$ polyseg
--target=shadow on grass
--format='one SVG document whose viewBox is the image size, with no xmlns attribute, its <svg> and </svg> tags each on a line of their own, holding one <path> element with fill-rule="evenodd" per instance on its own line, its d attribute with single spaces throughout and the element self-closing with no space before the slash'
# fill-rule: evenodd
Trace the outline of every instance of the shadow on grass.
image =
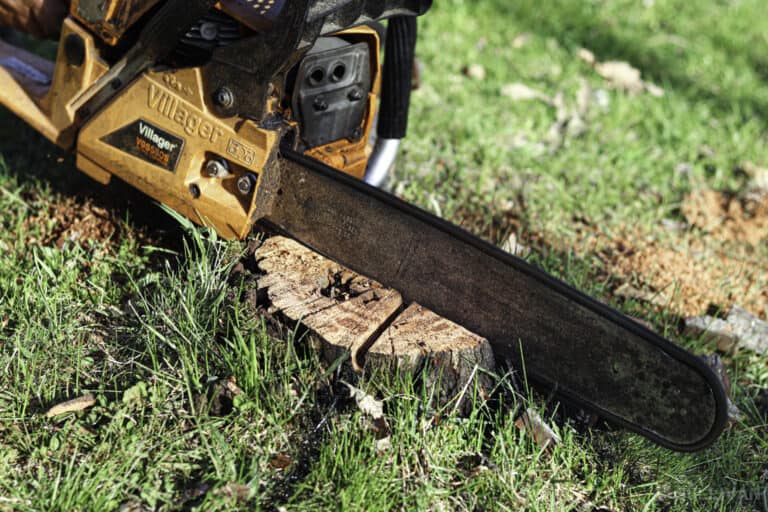
<svg viewBox="0 0 768 512">
<path fill-rule="evenodd" d="M 592 51 L 598 60 L 625 60 L 643 71 L 644 76 L 673 89 L 696 102 L 704 102 L 720 113 L 738 112 L 743 120 L 757 116 L 768 119 L 768 93 L 756 96 L 753 91 L 724 86 L 713 73 L 707 80 L 695 79 L 686 73 L 684 51 L 681 47 L 677 52 L 668 46 L 662 49 L 649 47 L 646 40 L 628 30 L 622 30 L 622 23 L 609 24 L 599 18 L 597 12 L 601 7 L 581 2 L 558 2 L 556 6 L 533 6 L 526 2 L 510 2 L 497 8 L 500 16 L 506 16 L 535 32 L 555 39 L 567 47 L 584 47 Z M 768 82 L 768 55 L 765 48 L 755 44 L 748 48 L 740 45 L 733 39 L 715 33 L 710 36 L 714 47 L 721 48 L 726 54 L 740 57 L 763 82 Z"/>
</svg>

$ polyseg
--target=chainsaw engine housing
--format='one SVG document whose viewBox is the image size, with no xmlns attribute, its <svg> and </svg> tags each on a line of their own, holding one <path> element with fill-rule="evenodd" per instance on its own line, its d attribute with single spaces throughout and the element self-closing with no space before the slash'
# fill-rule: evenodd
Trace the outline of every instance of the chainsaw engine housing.
<svg viewBox="0 0 768 512">
<path fill-rule="evenodd" d="M 262 170 L 272 161 L 280 145 L 287 144 L 341 171 L 362 178 L 371 152 L 369 145 L 381 86 L 380 33 L 370 25 L 386 17 L 422 14 L 430 2 L 410 0 L 376 2 L 328 1 L 283 1 L 193 0 L 74 0 L 62 28 L 59 51 L 55 65 L 0 41 L 0 86 L 14 90 L 22 100 L 8 106 L 59 146 L 76 149 L 78 168 L 104 184 L 114 175 L 200 223 L 209 225 L 226 238 L 246 236 L 259 211 Z"/>
</svg>

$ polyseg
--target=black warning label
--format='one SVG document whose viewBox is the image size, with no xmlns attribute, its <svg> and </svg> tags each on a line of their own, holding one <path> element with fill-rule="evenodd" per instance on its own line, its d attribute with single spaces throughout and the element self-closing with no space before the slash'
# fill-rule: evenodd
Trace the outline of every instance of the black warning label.
<svg viewBox="0 0 768 512">
<path fill-rule="evenodd" d="M 137 120 L 105 136 L 101 140 L 127 153 L 173 172 L 183 148 L 184 140 L 169 133 L 153 125 L 142 119 Z"/>
</svg>

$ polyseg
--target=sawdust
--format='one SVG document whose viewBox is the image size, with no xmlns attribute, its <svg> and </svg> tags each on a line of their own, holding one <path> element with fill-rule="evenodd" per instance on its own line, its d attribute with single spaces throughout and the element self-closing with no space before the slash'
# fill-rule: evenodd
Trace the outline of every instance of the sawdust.
<svg viewBox="0 0 768 512">
<path fill-rule="evenodd" d="M 682 212 L 688 223 L 708 233 L 719 241 L 743 243 L 756 248 L 760 243 L 768 239 L 768 194 L 756 195 L 752 197 L 743 197 L 729 196 L 721 192 L 705 189 L 693 192 L 686 197 L 682 205 Z"/>
<path fill-rule="evenodd" d="M 655 306 L 682 316 L 699 315 L 713 308 L 723 311 L 738 303 L 756 315 L 764 318 L 768 308 L 768 260 L 762 259 L 744 244 L 725 244 L 714 236 L 697 234 L 691 231 L 682 233 L 674 237 L 665 236 L 634 228 L 609 236 L 593 229 L 582 230 L 574 248 L 578 254 L 596 254 L 603 265 L 602 271 L 618 281 L 617 288 L 629 284 L 653 298 L 650 302 Z"/>
</svg>

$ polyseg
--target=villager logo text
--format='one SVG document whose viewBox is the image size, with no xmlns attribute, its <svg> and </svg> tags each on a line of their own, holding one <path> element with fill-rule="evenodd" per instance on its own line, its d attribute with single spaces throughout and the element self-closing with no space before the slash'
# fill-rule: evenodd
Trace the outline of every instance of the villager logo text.
<svg viewBox="0 0 768 512">
<path fill-rule="evenodd" d="M 102 138 L 103 141 L 125 152 L 170 171 L 174 171 L 179 157 L 183 148 L 184 140 L 169 133 L 142 119 L 138 120 Z"/>
</svg>

